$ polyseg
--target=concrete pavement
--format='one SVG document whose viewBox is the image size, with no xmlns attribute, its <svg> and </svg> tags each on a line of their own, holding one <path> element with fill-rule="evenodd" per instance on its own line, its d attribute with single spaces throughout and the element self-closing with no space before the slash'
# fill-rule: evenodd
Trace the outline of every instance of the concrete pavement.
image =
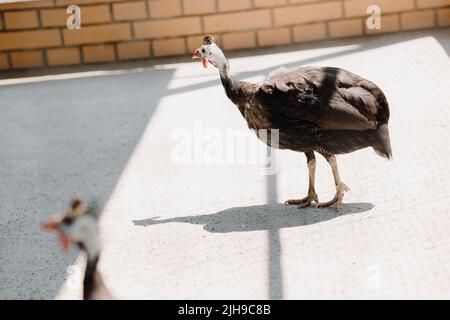
<svg viewBox="0 0 450 320">
<path fill-rule="evenodd" d="M 257 81 L 279 66 L 315 65 L 345 68 L 377 83 L 387 95 L 391 108 L 390 132 L 395 161 L 387 162 L 369 149 L 338 157 L 342 179 L 351 189 L 345 196 L 343 213 L 312 208 L 302 210 L 280 204 L 286 199 L 305 196 L 307 189 L 307 168 L 304 156 L 290 151 L 277 151 L 278 174 L 261 175 L 261 164 L 207 164 L 205 159 L 193 164 L 178 164 L 173 161 L 177 133 L 194 133 L 200 123 L 204 132 L 219 130 L 218 138 L 228 129 L 245 131 L 245 121 L 223 92 L 215 69 L 204 70 L 199 63 L 181 62 L 140 68 L 120 68 L 38 78 L 0 80 L 0 175 L 2 183 L 0 191 L 0 298 L 66 299 L 79 298 L 83 259 L 75 249 L 65 256 L 59 249 L 55 237 L 41 231 L 39 225 L 47 216 L 64 209 L 70 197 L 80 193 L 97 198 L 103 207 L 101 225 L 103 249 L 100 268 L 106 283 L 118 298 L 145 299 L 194 299 L 401 298 L 450 298 L 450 173 L 447 166 L 450 161 L 450 96 L 449 29 L 365 38 L 236 54 L 230 60 L 232 73 L 242 80 Z M 322 202 L 334 195 L 332 175 L 325 161 L 318 157 L 316 189 Z M 201 151 L 221 142 L 202 135 Z M 260 142 L 256 138 L 248 140 L 248 148 L 258 147 Z M 245 149 L 232 150 L 224 143 L 224 155 Z"/>
</svg>

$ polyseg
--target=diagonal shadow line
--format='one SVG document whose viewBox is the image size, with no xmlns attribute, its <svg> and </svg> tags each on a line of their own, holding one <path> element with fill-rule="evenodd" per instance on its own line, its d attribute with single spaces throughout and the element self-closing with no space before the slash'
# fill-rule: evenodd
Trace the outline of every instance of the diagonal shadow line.
<svg viewBox="0 0 450 320">
<path fill-rule="evenodd" d="M 278 65 L 266 68 L 257 71 L 253 71 L 235 72 L 234 78 L 241 80 L 255 76 L 268 75 L 269 73 L 282 67 L 290 68 L 312 63 L 326 59 L 336 58 L 357 52 L 368 50 L 368 48 L 364 49 L 360 47 L 355 49 L 350 49 L 343 51 L 327 54 L 305 59 L 302 59 L 288 63 L 282 63 Z M 203 89 L 207 87 L 219 85 L 221 79 L 217 78 L 218 79 L 211 80 L 204 82 L 168 90 L 168 94 L 170 95 L 182 93 L 187 91 Z"/>
<path fill-rule="evenodd" d="M 450 55 L 450 39 L 449 41 L 450 35 L 450 26 L 445 33 L 444 29 L 443 32 L 437 32 L 434 34 L 434 38 L 438 41 L 441 46 L 446 52 L 449 57 Z"/>
<path fill-rule="evenodd" d="M 16 85 L 0 89 L 0 127 L 9 134 L 0 136 L 0 149 L 8 152 L 0 152 L 0 176 L 4 178 L 5 188 L 0 188 L 1 207 L 0 226 L 1 259 L 0 264 L 0 299 L 53 299 L 60 291 L 65 280 L 67 267 L 73 264 L 79 253 L 75 250 L 63 255 L 53 236 L 42 232 L 40 225 L 49 215 L 63 211 L 68 200 L 79 192 L 98 200 L 99 208 L 107 202 L 143 133 L 158 107 L 159 102 L 165 95 L 174 70 L 155 71 L 148 73 L 128 74 Z"/>
<path fill-rule="evenodd" d="M 352 39 L 344 40 L 332 40 L 325 43 L 314 43 L 304 45 L 305 50 L 340 46 L 344 45 L 349 46 L 358 46 L 358 47 L 337 52 L 333 52 L 295 61 L 288 63 L 281 63 L 275 66 L 265 68 L 255 71 L 235 72 L 234 77 L 239 80 L 243 80 L 247 78 L 258 76 L 265 76 L 269 73 L 281 67 L 291 68 L 303 65 L 314 63 L 323 60 L 336 58 L 373 49 L 409 41 L 431 35 L 438 41 L 448 53 L 450 51 L 449 47 L 444 39 L 447 35 L 444 30 L 423 30 L 400 34 L 401 38 L 391 37 L 390 34 L 373 36 L 369 39 L 363 37 L 363 41 L 356 42 Z M 176 94 L 192 90 L 203 89 L 207 87 L 218 85 L 220 81 L 218 77 L 217 79 L 169 90 L 167 94 Z M 266 49 L 260 50 L 264 52 L 266 50 L 268 57 L 272 53 L 279 53 L 291 51 L 301 51 L 304 46 L 290 46 L 288 47 Z M 235 58 L 243 56 L 252 56 L 244 52 L 235 52 L 230 54 L 230 58 Z"/>
</svg>

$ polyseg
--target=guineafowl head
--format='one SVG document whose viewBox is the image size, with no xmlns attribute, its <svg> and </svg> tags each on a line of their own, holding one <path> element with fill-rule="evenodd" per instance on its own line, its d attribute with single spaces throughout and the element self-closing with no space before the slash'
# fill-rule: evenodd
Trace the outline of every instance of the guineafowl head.
<svg viewBox="0 0 450 320">
<path fill-rule="evenodd" d="M 64 251 L 68 251 L 71 244 L 75 244 L 88 253 L 88 258 L 94 258 L 98 256 L 100 248 L 99 241 L 99 234 L 97 222 L 98 218 L 97 209 L 94 204 L 88 207 L 82 199 L 77 197 L 72 200 L 69 206 L 63 214 L 57 215 L 50 218 L 42 225 L 44 230 L 56 232 L 58 234 L 61 246 Z"/>
<path fill-rule="evenodd" d="M 214 37 L 210 35 L 206 35 L 203 40 L 202 46 L 196 49 L 193 54 L 193 59 L 201 59 L 204 68 L 208 68 L 208 62 L 217 68 L 222 71 L 223 69 L 227 67 L 227 60 L 223 52 L 217 45 Z"/>
</svg>

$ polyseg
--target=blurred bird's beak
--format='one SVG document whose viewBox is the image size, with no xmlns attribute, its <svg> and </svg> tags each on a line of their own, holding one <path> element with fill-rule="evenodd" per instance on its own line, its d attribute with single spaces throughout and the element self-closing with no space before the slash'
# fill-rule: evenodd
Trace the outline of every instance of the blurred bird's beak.
<svg viewBox="0 0 450 320">
<path fill-rule="evenodd" d="M 196 49 L 193 54 L 192 59 L 201 59 L 201 57 L 200 50 L 198 49 Z"/>
<path fill-rule="evenodd" d="M 42 224 L 42 227 L 45 231 L 50 232 L 58 232 L 59 234 L 59 238 L 62 249 L 67 252 L 69 250 L 70 244 L 70 239 L 63 231 L 60 227 L 61 218 L 58 216 L 54 216 L 50 218 L 46 221 L 46 222 Z"/>
<path fill-rule="evenodd" d="M 192 59 L 200 59 L 202 60 L 202 64 L 204 68 L 207 68 L 208 66 L 208 60 L 202 57 L 202 56 L 199 49 L 196 49 L 193 54 Z"/>
<path fill-rule="evenodd" d="M 44 230 L 49 232 L 58 231 L 61 218 L 58 216 L 54 216 L 50 218 L 47 221 L 42 224 L 42 227 Z"/>
</svg>

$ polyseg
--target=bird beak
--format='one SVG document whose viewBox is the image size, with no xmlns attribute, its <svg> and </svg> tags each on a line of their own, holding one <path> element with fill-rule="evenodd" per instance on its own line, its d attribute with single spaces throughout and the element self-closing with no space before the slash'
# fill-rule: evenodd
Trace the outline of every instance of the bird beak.
<svg viewBox="0 0 450 320">
<path fill-rule="evenodd" d="M 196 49 L 193 54 L 192 59 L 200 59 L 202 60 L 202 64 L 204 68 L 207 68 L 208 66 L 208 60 L 202 57 L 202 56 L 199 49 Z"/>
<path fill-rule="evenodd" d="M 193 59 L 200 59 L 202 58 L 200 52 L 201 51 L 197 48 L 194 52 L 192 58 Z"/>
<path fill-rule="evenodd" d="M 58 216 L 54 216 L 50 218 L 46 221 L 46 222 L 42 224 L 42 227 L 45 231 L 50 232 L 58 232 L 59 234 L 59 238 L 62 249 L 67 252 L 69 250 L 70 246 L 70 238 L 63 231 L 60 226 L 61 218 Z"/>
<path fill-rule="evenodd" d="M 49 232 L 58 231 L 61 219 L 59 216 L 54 216 L 50 218 L 47 221 L 42 224 L 42 228 L 46 231 Z"/>
</svg>

